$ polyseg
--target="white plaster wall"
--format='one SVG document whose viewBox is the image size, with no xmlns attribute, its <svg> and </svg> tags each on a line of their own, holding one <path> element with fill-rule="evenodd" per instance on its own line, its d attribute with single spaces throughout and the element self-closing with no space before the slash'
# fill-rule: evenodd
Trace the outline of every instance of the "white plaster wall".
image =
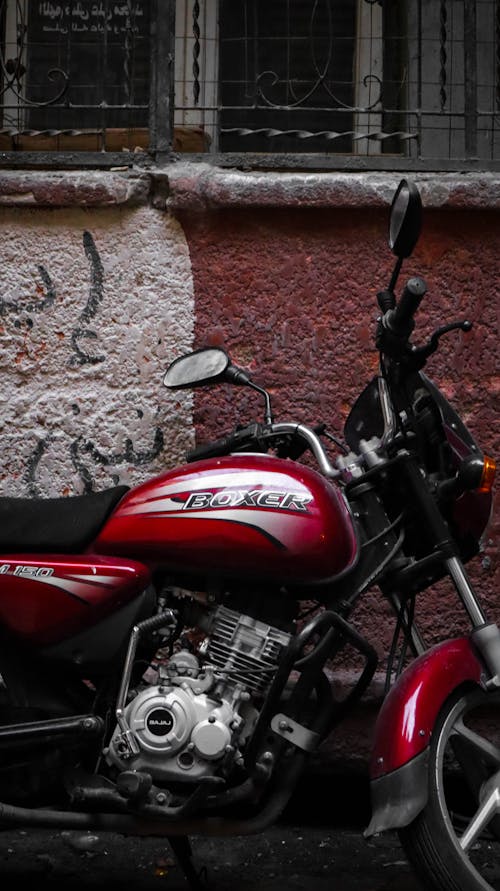
<svg viewBox="0 0 500 891">
<path fill-rule="evenodd" d="M 134 485 L 182 460 L 186 449 L 194 445 L 190 396 L 173 394 L 162 385 L 163 374 L 170 361 L 193 346 L 194 295 L 188 247 L 179 223 L 163 212 L 147 207 L 86 209 L 76 207 L 51 209 L 0 208 L 0 495 L 61 495 L 101 489 L 119 482 Z"/>
</svg>

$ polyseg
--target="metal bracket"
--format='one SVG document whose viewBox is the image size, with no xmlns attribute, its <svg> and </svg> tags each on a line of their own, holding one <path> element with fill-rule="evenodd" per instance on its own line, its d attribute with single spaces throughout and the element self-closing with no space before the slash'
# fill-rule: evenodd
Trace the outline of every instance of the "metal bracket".
<svg viewBox="0 0 500 891">
<path fill-rule="evenodd" d="M 316 748 L 320 741 L 320 735 L 317 733 L 299 724 L 289 717 L 283 714 L 276 714 L 271 721 L 271 729 L 278 735 L 290 742 L 297 747 L 307 752 L 311 752 Z"/>
</svg>

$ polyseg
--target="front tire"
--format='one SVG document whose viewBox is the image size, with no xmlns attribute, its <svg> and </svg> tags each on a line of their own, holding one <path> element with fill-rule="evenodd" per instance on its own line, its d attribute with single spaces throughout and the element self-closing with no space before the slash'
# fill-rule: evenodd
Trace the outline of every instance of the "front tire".
<svg viewBox="0 0 500 891">
<path fill-rule="evenodd" d="M 492 693 L 477 688 L 459 690 L 452 694 L 441 709 L 432 736 L 429 761 L 429 794 L 427 806 L 410 825 L 399 831 L 400 839 L 410 862 L 426 889 L 437 891 L 500 891 L 500 693 Z"/>
</svg>

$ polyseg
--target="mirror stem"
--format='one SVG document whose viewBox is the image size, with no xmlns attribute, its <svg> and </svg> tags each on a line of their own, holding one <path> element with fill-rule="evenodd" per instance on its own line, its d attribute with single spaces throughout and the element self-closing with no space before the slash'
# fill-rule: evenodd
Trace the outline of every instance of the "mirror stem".
<svg viewBox="0 0 500 891">
<path fill-rule="evenodd" d="M 388 290 L 393 292 L 402 266 L 403 258 L 399 256 L 394 267 Z"/>
<path fill-rule="evenodd" d="M 271 407 L 271 401 L 269 393 L 265 389 L 258 386 L 252 381 L 248 381 L 247 384 L 262 395 L 263 395 L 265 402 L 265 416 L 264 414 L 265 423 L 270 425 L 274 423 L 274 420 Z"/>
</svg>

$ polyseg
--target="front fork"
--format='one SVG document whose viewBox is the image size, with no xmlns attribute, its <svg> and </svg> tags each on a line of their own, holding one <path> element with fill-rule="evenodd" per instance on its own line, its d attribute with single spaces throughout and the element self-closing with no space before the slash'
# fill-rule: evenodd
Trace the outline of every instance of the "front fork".
<svg viewBox="0 0 500 891">
<path fill-rule="evenodd" d="M 447 526 L 421 474 L 419 467 L 409 454 L 401 454 L 410 492 L 435 543 L 435 555 L 445 566 L 472 624 L 470 636 L 447 641 L 428 650 L 416 629 L 407 628 L 417 658 L 400 677 L 387 696 L 377 719 L 371 767 L 372 819 L 365 836 L 408 825 L 425 806 L 427 801 L 429 744 L 435 723 L 443 704 L 453 691 L 464 684 L 481 686 L 487 689 L 500 688 L 500 629 L 496 623 L 489 622 L 456 551 Z M 389 597 L 396 609 L 401 610 L 401 603 L 393 592 Z"/>
<path fill-rule="evenodd" d="M 413 648 L 419 654 L 393 686 L 385 699 L 376 721 L 370 771 L 372 810 L 372 818 L 365 832 L 366 837 L 391 829 L 397 829 L 408 825 L 426 807 L 428 795 L 429 746 L 436 721 L 445 702 L 453 692 L 464 685 L 493 690 L 500 687 L 500 630 L 497 624 L 488 622 L 460 560 L 454 556 L 446 560 L 447 569 L 474 627 L 469 636 L 445 641 L 427 650 L 417 632 L 411 637 Z"/>
<path fill-rule="evenodd" d="M 472 586 L 461 561 L 456 557 L 450 557 L 443 562 L 472 624 L 471 639 L 482 659 L 489 676 L 485 681 L 485 687 L 490 688 L 500 687 L 500 629 L 496 623 L 489 622 Z M 406 633 L 411 643 L 412 649 L 417 656 L 421 655 L 428 649 L 417 627 L 413 624 L 406 626 Z M 394 591 L 386 594 L 396 614 L 401 615 L 403 607 L 401 600 Z"/>
<path fill-rule="evenodd" d="M 418 506 L 420 515 L 428 530 L 434 545 L 436 556 L 440 555 L 444 565 L 453 583 L 472 624 L 472 639 L 484 662 L 490 676 L 487 682 L 489 686 L 500 687 L 500 630 L 496 624 L 489 622 L 469 579 L 462 563 L 456 553 L 456 546 L 450 535 L 449 528 L 423 478 L 418 464 L 408 452 L 401 452 L 400 456 L 403 460 L 402 466 L 411 495 Z M 412 641 L 417 653 L 423 652 L 423 642 L 416 636 Z"/>
<path fill-rule="evenodd" d="M 488 671 L 489 676 L 485 682 L 486 688 L 495 688 L 500 687 L 500 629 L 496 623 L 489 622 L 477 598 L 462 564 L 458 558 L 452 557 L 445 561 L 450 576 L 472 623 L 473 629 L 471 633 L 471 638 L 475 647 L 479 653 Z"/>
</svg>

